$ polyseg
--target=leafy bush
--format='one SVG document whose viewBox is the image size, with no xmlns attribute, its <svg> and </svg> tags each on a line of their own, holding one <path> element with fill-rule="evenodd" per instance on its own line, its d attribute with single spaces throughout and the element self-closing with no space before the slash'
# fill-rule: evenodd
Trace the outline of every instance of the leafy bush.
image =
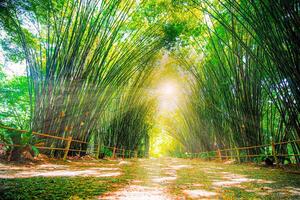
<svg viewBox="0 0 300 200">
<path fill-rule="evenodd" d="M 113 152 L 112 151 L 112 150 L 104 146 L 104 147 L 101 148 L 100 153 L 100 154 L 104 154 L 104 157 L 112 157 Z"/>
</svg>

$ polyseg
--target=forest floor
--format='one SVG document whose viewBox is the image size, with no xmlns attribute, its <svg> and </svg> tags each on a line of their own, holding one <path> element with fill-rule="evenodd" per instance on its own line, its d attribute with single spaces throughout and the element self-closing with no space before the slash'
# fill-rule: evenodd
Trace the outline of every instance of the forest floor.
<svg viewBox="0 0 300 200">
<path fill-rule="evenodd" d="M 262 167 L 251 164 L 228 164 L 210 161 L 202 161 L 194 159 L 159 158 L 161 159 L 136 159 L 120 160 L 84 161 L 80 160 L 76 161 L 50 161 L 45 163 L 35 164 L 20 165 L 4 163 L 0 163 L 0 199 L 103 199 L 117 199 L 144 200 L 151 199 L 155 200 L 170 199 L 300 199 L 300 175 L 288 173 L 280 169 Z"/>
</svg>

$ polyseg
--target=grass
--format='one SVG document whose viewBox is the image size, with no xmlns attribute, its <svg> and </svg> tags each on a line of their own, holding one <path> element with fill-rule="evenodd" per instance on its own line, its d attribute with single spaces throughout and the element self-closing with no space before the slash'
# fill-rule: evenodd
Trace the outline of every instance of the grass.
<svg viewBox="0 0 300 200">
<path fill-rule="evenodd" d="M 125 186 L 132 177 L 132 171 L 134 170 L 134 166 L 121 165 L 117 167 L 120 168 L 122 172 L 122 176 L 112 177 L 99 177 L 99 178 L 90 176 L 84 177 L 38 177 L 22 178 L 4 179 L 0 179 L 0 199 L 46 199 L 95 199 L 106 192 L 119 189 Z M 69 167 L 70 171 L 75 170 L 83 170 L 98 167 L 116 167 L 117 162 L 108 161 L 94 162 L 90 162 L 80 161 L 68 163 L 58 161 L 52 163 L 61 165 L 64 164 L 66 168 Z"/>
<path fill-rule="evenodd" d="M 197 159 L 171 159 L 153 159 L 131 160 L 122 164 L 118 161 L 73 161 L 70 163 L 54 162 L 51 164 L 57 164 L 70 171 L 83 170 L 87 170 L 97 168 L 118 168 L 123 173 L 119 176 L 109 177 L 95 177 L 91 176 L 83 177 L 38 177 L 6 179 L 0 179 L 0 199 L 95 199 L 104 196 L 113 194 L 116 191 L 127 193 L 128 185 L 138 189 L 138 186 L 152 188 L 151 191 L 145 189 L 145 196 L 150 195 L 154 191 L 159 190 L 163 191 L 160 195 L 169 195 L 173 198 L 184 197 L 187 199 L 192 199 L 191 193 L 198 195 L 202 198 L 241 199 L 299 199 L 300 195 L 300 175 L 288 173 L 280 169 L 262 167 L 252 164 L 226 164 L 218 162 L 208 161 L 201 161 Z M 165 180 L 156 182 L 157 179 Z M 172 177 L 176 179 L 167 179 Z M 4 170 L 0 168 L 0 172 Z"/>
<path fill-rule="evenodd" d="M 3 194 L 0 198 L 3 199 L 69 199 L 75 198 L 90 199 L 90 198 L 101 194 L 108 190 L 109 186 L 114 182 L 111 180 L 107 180 L 99 178 L 84 177 L 63 177 L 55 178 L 35 177 L 33 178 L 4 179 L 0 179 L 0 183 L 2 186 L 1 193 Z"/>
<path fill-rule="evenodd" d="M 300 195 L 300 192 L 296 195 L 290 191 L 295 191 L 295 188 L 300 191 L 300 176 L 298 175 L 288 173 L 283 170 L 256 166 L 252 164 L 241 164 L 237 165 L 229 164 L 225 164 L 214 162 L 205 162 L 197 160 L 184 160 L 183 163 L 193 167 L 186 169 L 181 169 L 177 171 L 177 179 L 170 187 L 170 192 L 179 196 L 184 195 L 183 190 L 195 190 L 200 189 L 218 193 L 218 196 L 223 199 L 299 199 Z M 236 184 L 229 185 L 236 180 L 238 180 Z M 224 175 L 229 174 L 229 178 L 224 177 Z M 239 184 L 239 179 L 242 180 Z M 217 183 L 218 185 L 213 185 Z"/>
</svg>

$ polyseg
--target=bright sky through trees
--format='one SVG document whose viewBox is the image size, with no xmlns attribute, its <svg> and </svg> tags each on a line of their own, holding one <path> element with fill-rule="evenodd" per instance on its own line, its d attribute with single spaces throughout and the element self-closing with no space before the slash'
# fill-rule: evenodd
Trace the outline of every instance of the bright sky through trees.
<svg viewBox="0 0 300 200">
<path fill-rule="evenodd" d="M 162 112 L 168 112 L 175 111 L 177 107 L 178 109 L 179 97 L 180 93 L 178 84 L 173 80 L 167 80 L 159 84 L 157 89 L 159 105 L 159 111 Z"/>
<path fill-rule="evenodd" d="M 155 99 L 156 103 L 155 112 L 153 120 L 153 127 L 150 131 L 150 156 L 157 157 L 169 155 L 174 151 L 181 146 L 178 142 L 174 137 L 174 129 L 170 128 L 170 121 L 175 121 L 178 117 L 178 113 L 180 112 L 180 108 L 185 102 L 184 94 L 186 94 L 186 90 L 185 86 L 187 77 L 180 70 L 179 64 L 172 56 L 167 54 L 163 54 L 160 58 L 159 63 L 159 67 L 153 77 L 153 86 L 152 95 Z"/>
<path fill-rule="evenodd" d="M 180 89 L 179 84 L 175 80 L 170 77 L 166 76 L 165 80 L 159 83 L 155 91 L 156 95 L 157 107 L 157 112 L 154 119 L 155 128 L 153 128 L 151 133 L 150 152 L 150 156 L 158 157 L 162 156 L 167 155 L 172 148 L 176 147 L 176 141 L 172 138 L 171 134 L 168 129 L 166 122 L 167 119 L 175 117 L 175 113 L 177 112 L 180 105 Z"/>
</svg>

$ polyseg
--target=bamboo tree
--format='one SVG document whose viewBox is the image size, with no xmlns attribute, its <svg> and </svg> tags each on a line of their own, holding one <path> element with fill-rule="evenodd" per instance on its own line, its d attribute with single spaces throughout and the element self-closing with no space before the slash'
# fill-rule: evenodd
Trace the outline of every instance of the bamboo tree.
<svg viewBox="0 0 300 200">
<path fill-rule="evenodd" d="M 126 86 L 135 72 L 144 69 L 145 65 L 160 47 L 162 43 L 159 38 L 158 30 L 155 26 L 143 28 L 125 29 L 123 25 L 130 24 L 129 20 L 133 13 L 140 5 L 134 1 L 129 0 L 123 1 L 114 0 L 109 2 L 97 0 L 76 0 L 63 2 L 63 7 L 59 10 L 54 9 L 54 1 L 49 1 L 47 5 L 47 21 L 43 24 L 36 19 L 35 23 L 40 29 L 36 38 L 40 48 L 30 48 L 27 41 L 23 38 L 24 34 L 19 23 L 19 35 L 22 40 L 25 53 L 32 97 L 33 110 L 32 125 L 33 130 L 65 137 L 72 135 L 74 139 L 88 142 L 91 138 L 99 120 L 110 101 L 118 92 L 117 88 Z M 63 141 L 47 140 L 48 145 L 57 146 L 64 146 Z M 72 148 L 79 148 L 78 144 L 73 144 Z"/>
</svg>

